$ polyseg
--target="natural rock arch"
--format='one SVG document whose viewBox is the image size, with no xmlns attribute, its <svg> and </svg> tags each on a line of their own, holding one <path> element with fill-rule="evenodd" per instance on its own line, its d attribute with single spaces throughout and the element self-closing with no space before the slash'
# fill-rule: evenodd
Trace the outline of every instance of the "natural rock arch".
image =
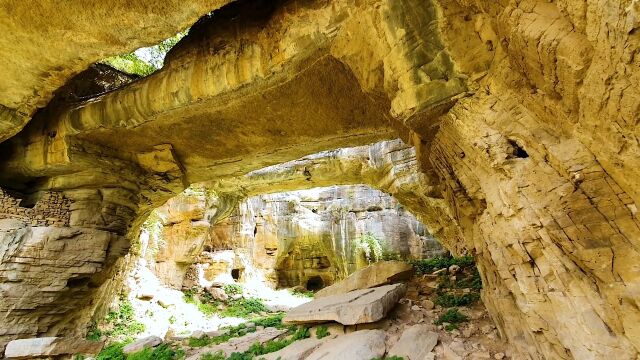
<svg viewBox="0 0 640 360">
<path fill-rule="evenodd" d="M 504 335 L 532 358 L 635 358 L 640 347 L 640 315 L 637 292 L 640 282 L 637 211 L 639 162 L 636 127 L 640 107 L 638 59 L 638 5 L 623 0 L 597 4 L 577 0 L 509 2 L 375 0 L 360 2 L 278 2 L 265 13 L 244 2 L 224 9 L 216 22 L 203 21 L 172 53 L 165 69 L 127 87 L 78 104 L 59 105 L 39 112 L 21 133 L 0 144 L 0 184 L 28 195 L 41 191 L 60 192 L 71 202 L 68 227 L 34 226 L 13 216 L 2 216 L 1 278 L 5 280 L 0 308 L 5 320 L 0 326 L 3 339 L 71 331 L 85 315 L 73 311 L 110 290 L 100 287 L 129 246 L 125 236 L 152 209 L 190 183 L 214 178 L 220 181 L 320 150 L 361 144 L 393 137 L 391 127 L 416 149 L 423 176 L 435 204 L 415 202 L 455 231 L 440 238 L 455 251 L 471 251 L 479 263 L 485 285 L 483 298 Z M 34 63 L 35 71 L 22 72 L 25 51 L 14 52 L 10 43 L 0 54 L 12 73 L 1 82 L 0 138 L 10 138 L 67 78 L 100 56 L 125 50 L 121 41 L 99 41 L 92 45 L 77 41 L 62 54 Z M 201 7 L 182 9 L 172 2 L 171 20 L 145 28 L 150 39 L 169 35 L 206 10 Z M 17 43 L 39 47 L 47 25 L 30 28 L 5 20 L 2 32 L 25 38 Z M 93 21 L 79 21 L 70 32 L 101 27 Z M 26 14 L 55 14 L 43 5 L 33 10 L 28 3 Z M 86 287 L 66 286 L 85 276 L 92 276 Z M 99 10 L 83 9 L 74 13 L 98 15 Z M 115 1 L 119 14 L 131 9 Z M 131 32 L 123 31 L 116 39 L 128 40 Z M 116 22 L 106 22 L 114 28 L 128 27 Z"/>
</svg>

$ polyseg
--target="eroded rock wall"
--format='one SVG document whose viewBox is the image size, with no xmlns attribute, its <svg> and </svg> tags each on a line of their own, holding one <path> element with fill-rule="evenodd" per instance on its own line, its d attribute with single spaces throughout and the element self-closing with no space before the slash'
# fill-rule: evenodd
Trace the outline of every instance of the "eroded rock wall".
<svg viewBox="0 0 640 360">
<path fill-rule="evenodd" d="M 31 194 L 41 191 L 60 191 L 73 202 L 68 227 L 84 233 L 107 231 L 118 239 L 144 220 L 149 211 L 194 181 L 214 180 L 222 190 L 243 176 L 258 181 L 255 190 L 275 180 L 250 171 L 322 150 L 387 139 L 392 136 L 389 124 L 414 148 L 419 158 L 405 169 L 416 181 L 395 183 L 396 166 L 380 177 L 374 165 L 344 175 L 389 191 L 453 252 L 475 254 L 485 285 L 482 295 L 502 333 L 519 348 L 525 359 L 635 359 L 639 350 L 640 286 L 637 205 L 639 194 L 637 123 L 640 106 L 640 20 L 640 6 L 636 0 L 587 1 L 583 0 L 506 0 L 489 2 L 470 0 L 374 0 L 328 2 L 316 1 L 275 3 L 267 13 L 254 14 L 251 6 L 233 8 L 233 15 L 202 23 L 172 54 L 164 70 L 142 81 L 94 99 L 38 113 L 23 132 L 0 145 L 0 182 L 9 189 Z M 23 85 L 16 76 L 5 77 L 0 113 L 6 130 L 0 130 L 0 139 L 16 133 L 36 104 L 46 99 L 68 71 L 57 72 L 50 84 L 46 73 L 72 60 L 67 56 L 41 58 Z M 64 291 L 56 291 L 44 302 L 27 306 L 19 313 L 22 297 L 2 297 L 5 320 L 35 324 L 29 329 L 10 330 L 9 337 L 56 333 L 71 313 L 54 314 L 46 309 L 61 307 Z M 306 159 L 278 175 L 288 189 L 308 183 L 305 169 L 312 174 L 311 182 L 331 181 L 331 176 L 313 171 L 322 168 L 340 172 L 344 161 Z M 7 27 L 11 36 L 44 35 L 43 27 Z M 25 224 L 8 228 L 2 237 L 14 239 L 16 232 L 36 229 Z M 16 292 L 36 280 L 2 283 Z M 26 57 L 10 43 L 2 47 L 19 61 Z M 89 291 L 77 299 L 76 306 L 91 302 Z M 184 12 L 179 14 L 169 25 L 183 24 Z M 32 273 L 42 275 L 48 268 L 37 265 Z M 67 273 L 54 282 L 65 282 L 73 277 Z M 11 259 L 3 256 L 3 266 L 13 267 Z M 96 262 L 109 269 L 107 256 Z M 152 34 L 164 25 L 148 25 Z M 23 66 L 8 66 L 17 74 Z M 45 96 L 30 96 L 40 89 Z"/>
<path fill-rule="evenodd" d="M 351 185 L 255 196 L 240 203 L 238 210 L 228 218 L 212 227 L 212 234 L 209 246 L 211 251 L 218 249 L 247 249 L 253 261 L 253 267 L 261 269 L 274 285 L 283 287 L 306 286 L 310 278 L 321 278 L 324 286 L 332 284 L 384 254 L 388 256 L 396 255 L 406 259 L 425 258 L 443 254 L 444 250 L 426 230 L 422 224 L 389 195 L 365 186 Z M 381 248 L 372 248 L 363 239 L 374 240 Z"/>
</svg>

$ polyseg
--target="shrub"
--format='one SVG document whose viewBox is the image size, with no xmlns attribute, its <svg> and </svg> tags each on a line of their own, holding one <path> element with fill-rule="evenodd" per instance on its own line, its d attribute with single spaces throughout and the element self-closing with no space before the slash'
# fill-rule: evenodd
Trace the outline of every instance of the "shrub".
<svg viewBox="0 0 640 360">
<path fill-rule="evenodd" d="M 222 310 L 220 314 L 225 317 L 237 317 L 246 318 L 252 314 L 264 312 L 268 312 L 268 309 L 260 299 L 254 298 L 248 299 L 240 299 L 231 301 L 229 306 L 226 309 Z"/>
<path fill-rule="evenodd" d="M 96 360 L 125 360 L 127 356 L 123 353 L 123 349 L 126 344 L 118 342 L 117 343 L 113 343 L 107 346 L 97 355 Z"/>
<path fill-rule="evenodd" d="M 243 289 L 241 285 L 237 284 L 228 284 L 223 287 L 223 291 L 229 296 L 241 294 L 243 293 Z"/>
<path fill-rule="evenodd" d="M 439 325 L 445 323 L 449 324 L 444 328 L 449 331 L 457 328 L 459 323 L 468 321 L 468 317 L 465 315 L 459 312 L 457 308 L 452 308 L 447 311 L 439 316 L 434 322 L 434 324 Z"/>
<path fill-rule="evenodd" d="M 325 326 L 319 326 L 316 331 L 316 335 L 317 339 L 321 339 L 325 337 L 330 335 L 330 332 L 329 332 L 327 327 Z"/>
<path fill-rule="evenodd" d="M 138 352 L 128 355 L 126 359 L 129 360 L 173 360 L 178 359 L 184 357 L 184 351 L 180 349 L 173 350 L 168 344 L 162 344 L 154 348 L 146 348 Z"/>
<path fill-rule="evenodd" d="M 285 313 L 278 313 L 273 315 L 261 318 L 253 319 L 252 321 L 256 326 L 271 327 L 279 328 L 279 329 L 284 327 L 284 324 L 282 322 L 283 317 L 284 319 Z"/>
</svg>

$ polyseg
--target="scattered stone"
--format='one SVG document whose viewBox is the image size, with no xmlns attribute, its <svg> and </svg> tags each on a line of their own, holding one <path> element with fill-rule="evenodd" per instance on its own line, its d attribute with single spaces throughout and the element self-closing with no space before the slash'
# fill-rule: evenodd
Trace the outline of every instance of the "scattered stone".
<svg viewBox="0 0 640 360">
<path fill-rule="evenodd" d="M 193 332 L 192 332 L 190 336 L 190 337 L 198 339 L 202 339 L 204 337 L 208 335 L 203 331 L 201 330 L 197 330 Z"/>
<path fill-rule="evenodd" d="M 494 356 L 494 357 L 496 360 L 500 360 L 504 358 L 505 356 L 505 354 L 501 352 L 500 353 L 496 353 Z"/>
<path fill-rule="evenodd" d="M 385 338 L 385 333 L 380 330 L 362 330 L 326 341 L 311 354 L 305 360 L 324 360 L 333 359 L 356 360 L 369 360 L 375 358 L 382 357 L 386 351 Z"/>
<path fill-rule="evenodd" d="M 432 310 L 435 306 L 434 302 L 430 300 L 427 299 L 422 301 L 422 306 L 427 310 Z"/>
<path fill-rule="evenodd" d="M 442 345 L 443 355 L 445 360 L 462 360 L 462 357 L 460 356 L 451 349 L 448 345 L 444 344 Z"/>
<path fill-rule="evenodd" d="M 206 335 L 209 337 L 215 337 L 222 336 L 228 333 L 228 331 L 222 330 L 215 330 L 217 331 L 212 331 L 206 332 Z"/>
<path fill-rule="evenodd" d="M 395 306 L 406 290 L 405 284 L 393 284 L 369 289 L 357 290 L 347 293 L 320 298 L 299 306 L 293 309 L 287 314 L 283 320 L 288 323 L 313 323 L 335 321 L 345 325 L 351 325 L 365 323 L 375 322 L 385 317 L 388 312 Z"/>
<path fill-rule="evenodd" d="M 449 273 L 454 274 L 458 273 L 460 270 L 460 266 L 453 264 L 455 265 L 451 265 L 448 269 Z"/>
<path fill-rule="evenodd" d="M 144 293 L 138 293 L 136 297 L 141 300 L 145 301 L 149 301 L 153 299 L 155 294 L 147 292 L 142 292 Z"/>
<path fill-rule="evenodd" d="M 145 348 L 152 348 L 157 346 L 162 343 L 162 338 L 155 336 L 149 336 L 135 341 L 132 343 L 127 345 L 123 348 L 123 352 L 126 354 L 134 353 L 142 350 Z"/>
<path fill-rule="evenodd" d="M 97 342 L 76 338 L 44 337 L 42 338 L 36 338 L 12 340 L 7 345 L 5 351 L 5 358 L 10 359 L 27 359 L 51 356 L 56 356 L 78 354 L 96 354 L 100 352 L 104 344 L 103 342 Z"/>
<path fill-rule="evenodd" d="M 495 328 L 495 326 L 490 324 L 488 324 L 481 327 L 481 332 L 486 335 L 487 334 L 491 333 Z"/>
<path fill-rule="evenodd" d="M 313 337 L 297 341 L 290 345 L 276 352 L 265 355 L 259 357 L 259 359 L 270 360 L 297 360 L 306 358 L 324 342 L 329 340 L 336 336 L 319 339 Z"/>
<path fill-rule="evenodd" d="M 405 330 L 396 344 L 392 347 L 388 353 L 388 355 L 393 355 L 403 357 L 407 360 L 423 360 L 435 347 L 438 341 L 438 334 L 431 331 L 429 327 L 425 325 L 414 325 Z"/>
<path fill-rule="evenodd" d="M 410 308 L 414 311 L 419 311 L 421 310 L 420 306 L 416 305 L 414 305 Z"/>
<path fill-rule="evenodd" d="M 353 273 L 343 280 L 319 291 L 315 295 L 316 298 L 326 297 L 328 296 L 347 293 L 351 291 L 371 288 L 383 285 L 396 283 L 402 281 L 407 280 L 412 276 L 414 271 L 413 266 L 405 262 L 399 261 L 384 261 L 375 263 Z"/>
</svg>

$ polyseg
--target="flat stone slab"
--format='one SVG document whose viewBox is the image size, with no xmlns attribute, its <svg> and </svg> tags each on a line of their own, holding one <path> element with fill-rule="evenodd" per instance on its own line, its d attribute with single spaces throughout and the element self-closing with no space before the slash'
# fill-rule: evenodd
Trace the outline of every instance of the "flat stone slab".
<svg viewBox="0 0 640 360">
<path fill-rule="evenodd" d="M 389 310 L 393 308 L 406 291 L 406 285 L 402 284 L 394 284 L 369 289 L 357 290 L 344 294 L 334 295 L 317 299 L 299 306 L 289 311 L 283 320 L 285 323 L 319 323 L 333 321 L 346 325 L 351 325 L 375 322 L 385 317 Z"/>
<path fill-rule="evenodd" d="M 296 360 L 305 359 L 325 342 L 330 340 L 334 337 L 326 337 L 322 339 L 310 338 L 297 341 L 286 347 L 276 352 L 264 355 L 258 356 L 258 360 Z"/>
<path fill-rule="evenodd" d="M 247 351 L 255 343 L 263 343 L 278 337 L 287 331 L 286 329 L 266 328 L 265 329 L 250 333 L 240 337 L 233 338 L 226 342 L 221 344 L 201 348 L 194 353 L 188 356 L 185 360 L 198 360 L 203 355 L 207 353 L 214 354 L 221 350 L 227 358 L 230 355 L 235 352 L 242 353 Z"/>
<path fill-rule="evenodd" d="M 414 272 L 413 266 L 405 262 L 399 261 L 381 261 L 368 266 L 353 273 L 343 280 L 339 282 L 320 290 L 315 294 L 315 298 L 325 297 L 333 295 L 348 293 L 355 290 L 366 289 L 383 285 L 391 284 L 410 279 Z"/>
<path fill-rule="evenodd" d="M 429 330 L 429 326 L 425 325 L 415 325 L 404 330 L 399 340 L 389 351 L 387 355 L 390 356 L 397 356 L 402 357 L 407 360 L 423 360 L 429 357 L 431 352 L 437 344 L 438 340 L 438 334 Z"/>
<path fill-rule="evenodd" d="M 41 338 L 35 338 L 14 340 L 8 343 L 5 350 L 5 359 L 28 359 L 49 356 L 55 356 L 77 354 L 97 354 L 103 349 L 103 342 L 95 342 L 77 338 L 43 337 Z"/>
<path fill-rule="evenodd" d="M 381 330 L 362 330 L 343 336 L 332 339 L 325 342 L 308 356 L 304 360 L 333 360 L 337 359 L 348 360 L 370 360 L 376 358 L 380 358 L 384 355 L 386 350 L 385 339 L 385 333 Z"/>
</svg>

